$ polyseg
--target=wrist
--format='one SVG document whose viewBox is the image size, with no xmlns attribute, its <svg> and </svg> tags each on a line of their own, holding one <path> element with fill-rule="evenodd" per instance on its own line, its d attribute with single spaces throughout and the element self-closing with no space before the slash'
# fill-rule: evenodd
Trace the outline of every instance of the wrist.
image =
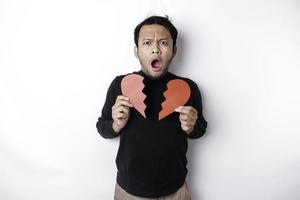
<svg viewBox="0 0 300 200">
<path fill-rule="evenodd" d="M 190 135 L 194 128 L 192 128 L 190 129 L 186 131 L 185 130 L 186 134 Z"/>
<path fill-rule="evenodd" d="M 120 132 L 122 128 L 120 126 L 119 127 L 115 121 L 113 121 L 112 126 L 112 128 L 115 133 L 119 133 Z"/>
</svg>

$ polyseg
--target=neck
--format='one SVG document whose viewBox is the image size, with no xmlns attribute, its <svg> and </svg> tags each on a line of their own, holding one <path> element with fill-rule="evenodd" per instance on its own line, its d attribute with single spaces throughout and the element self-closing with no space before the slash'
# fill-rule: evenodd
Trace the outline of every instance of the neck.
<svg viewBox="0 0 300 200">
<path fill-rule="evenodd" d="M 141 68 L 140 72 L 143 76 L 148 78 L 152 80 L 159 80 L 164 78 L 169 72 L 167 71 L 163 74 L 158 77 L 154 77 L 145 73 Z"/>
</svg>

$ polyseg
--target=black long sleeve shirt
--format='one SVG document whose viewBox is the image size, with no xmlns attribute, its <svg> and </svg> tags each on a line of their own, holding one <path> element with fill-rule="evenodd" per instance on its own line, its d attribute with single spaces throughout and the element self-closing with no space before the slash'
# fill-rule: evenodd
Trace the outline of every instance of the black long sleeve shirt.
<svg viewBox="0 0 300 200">
<path fill-rule="evenodd" d="M 207 123 L 202 114 L 202 104 L 200 91 L 195 83 L 189 79 L 177 76 L 169 72 L 160 79 L 156 80 L 150 78 L 141 71 L 133 73 L 143 76 L 145 87 L 142 92 L 147 96 L 145 100 L 146 107 L 145 111 L 146 115 L 146 120 L 135 108 L 130 108 L 130 117 L 125 127 L 119 133 L 115 133 L 112 127 L 113 120 L 111 115 L 113 106 L 118 95 L 122 95 L 121 88 L 121 84 L 122 78 L 126 75 L 117 76 L 112 82 L 108 90 L 101 117 L 99 117 L 96 125 L 99 133 L 105 138 L 112 138 L 120 136 L 120 141 L 116 161 L 118 171 L 117 176 L 117 182 L 124 190 L 133 195 L 143 197 L 154 198 L 167 195 L 175 192 L 184 184 L 188 170 L 186 169 L 187 161 L 186 154 L 188 146 L 187 138 L 195 139 L 200 137 L 206 132 Z M 161 109 L 161 103 L 165 100 L 163 93 L 167 88 L 167 83 L 174 79 L 181 79 L 185 81 L 189 84 L 191 91 L 190 97 L 185 105 L 194 107 L 198 112 L 198 118 L 193 131 L 189 135 L 182 130 L 179 118 L 179 113 L 175 112 L 158 121 L 158 114 Z"/>
</svg>

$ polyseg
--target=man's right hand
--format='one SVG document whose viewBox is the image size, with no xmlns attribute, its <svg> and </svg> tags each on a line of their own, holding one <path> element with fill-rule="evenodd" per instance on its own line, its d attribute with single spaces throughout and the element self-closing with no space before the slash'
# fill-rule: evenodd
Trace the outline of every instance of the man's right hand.
<svg viewBox="0 0 300 200">
<path fill-rule="evenodd" d="M 112 127 L 115 132 L 118 133 L 124 128 L 129 118 L 130 114 L 130 107 L 132 107 L 134 106 L 130 103 L 129 98 L 125 96 L 119 95 L 116 100 L 115 103 L 112 108 L 112 114 L 113 122 Z"/>
</svg>

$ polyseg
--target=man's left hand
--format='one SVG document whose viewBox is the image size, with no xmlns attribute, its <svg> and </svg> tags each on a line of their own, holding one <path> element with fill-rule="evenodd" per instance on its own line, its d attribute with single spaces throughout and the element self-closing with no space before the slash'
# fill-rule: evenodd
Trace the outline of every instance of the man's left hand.
<svg viewBox="0 0 300 200">
<path fill-rule="evenodd" d="M 179 117 L 179 121 L 180 119 L 182 129 L 188 134 L 190 134 L 193 130 L 196 122 L 198 118 L 198 113 L 196 109 L 194 107 L 190 106 L 180 106 L 174 110 L 179 113 L 180 113 Z"/>
</svg>

